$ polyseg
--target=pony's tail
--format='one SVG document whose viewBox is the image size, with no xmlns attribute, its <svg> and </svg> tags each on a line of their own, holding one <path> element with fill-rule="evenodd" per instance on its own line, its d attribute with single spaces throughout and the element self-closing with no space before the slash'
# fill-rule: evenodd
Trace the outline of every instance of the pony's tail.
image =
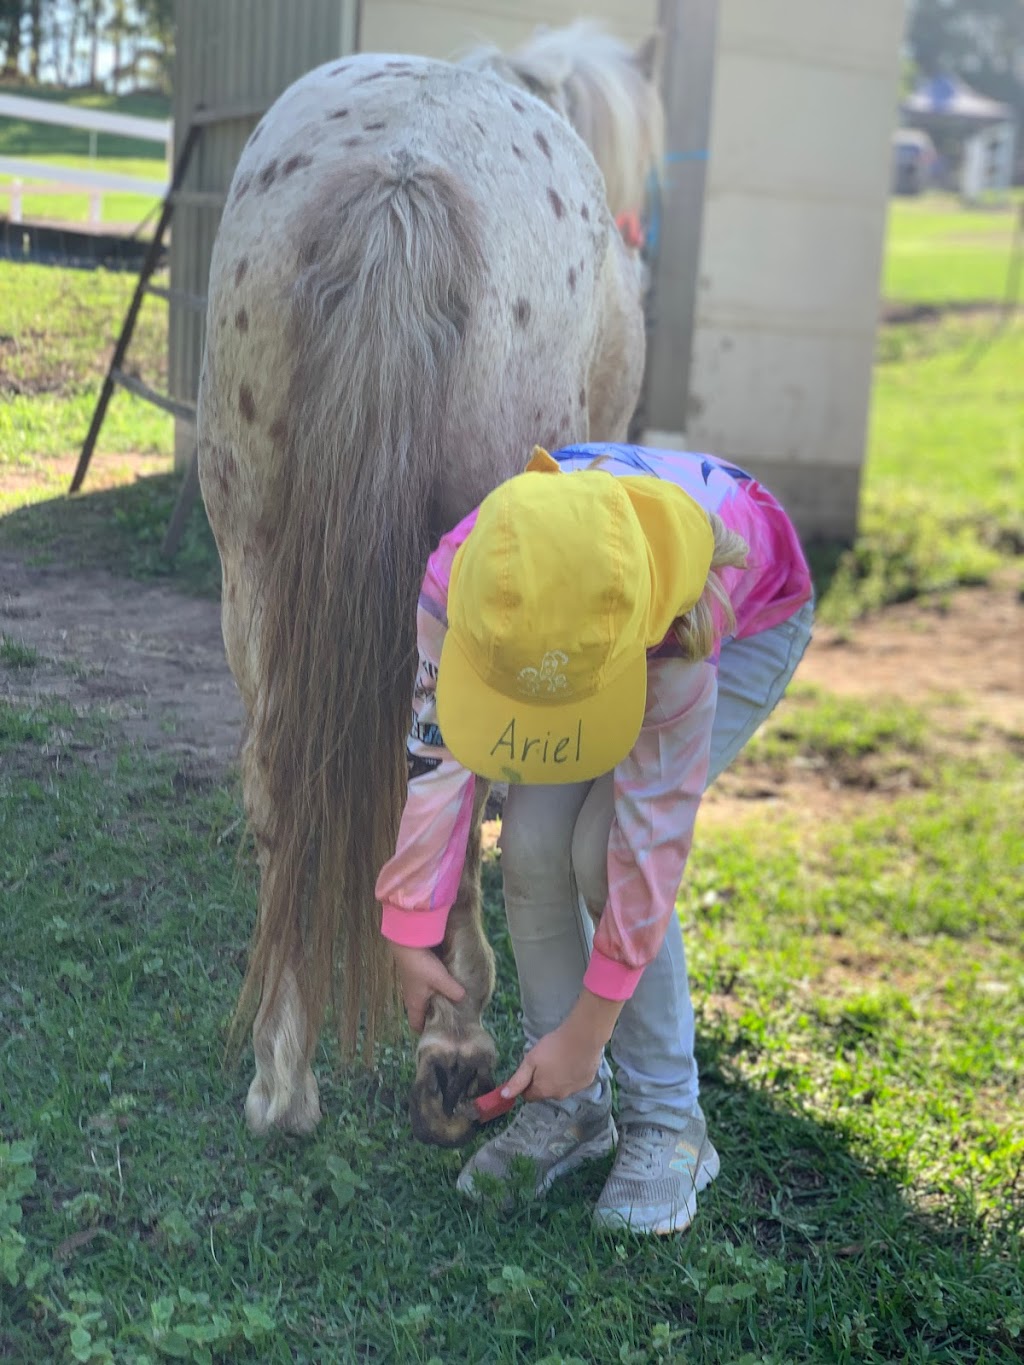
<svg viewBox="0 0 1024 1365">
<path fill-rule="evenodd" d="M 312 1055 L 329 1002 L 333 1004 L 343 1054 L 352 1056 L 363 1020 L 365 1055 L 397 1006 L 396 984 L 374 896 L 376 874 L 393 852 L 406 791 L 405 745 L 414 682 L 416 598 L 437 521 L 436 507 L 447 420 L 463 337 L 485 272 L 473 206 L 452 176 L 401 153 L 389 160 L 348 164 L 303 222 L 297 274 L 281 324 L 290 328 L 294 370 L 275 460 L 277 473 L 260 530 L 267 568 L 258 621 L 264 689 L 253 715 L 252 751 L 270 800 L 260 915 L 233 1029 L 236 1040 L 260 1004 L 272 1011 L 284 969 L 294 969 L 306 1018 L 305 1061 Z"/>
</svg>

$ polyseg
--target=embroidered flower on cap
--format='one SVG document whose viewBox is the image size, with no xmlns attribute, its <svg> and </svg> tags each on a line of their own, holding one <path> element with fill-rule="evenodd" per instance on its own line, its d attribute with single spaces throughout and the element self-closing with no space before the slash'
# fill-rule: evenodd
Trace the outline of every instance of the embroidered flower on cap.
<svg viewBox="0 0 1024 1365">
<path fill-rule="evenodd" d="M 564 674 L 558 671 L 560 667 L 564 667 L 569 661 L 568 655 L 561 651 L 555 650 L 546 653 L 543 657 L 540 668 L 527 667 L 520 670 L 517 676 L 519 690 L 526 696 L 536 696 L 543 692 L 550 694 L 571 691 L 568 681 Z"/>
</svg>

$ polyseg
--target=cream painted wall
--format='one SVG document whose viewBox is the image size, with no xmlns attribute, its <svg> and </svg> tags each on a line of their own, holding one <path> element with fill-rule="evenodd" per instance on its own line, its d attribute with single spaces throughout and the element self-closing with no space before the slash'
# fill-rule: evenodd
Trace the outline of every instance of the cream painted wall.
<svg viewBox="0 0 1024 1365">
<path fill-rule="evenodd" d="M 721 0 L 688 406 L 683 421 L 687 442 L 749 467 L 782 497 L 807 535 L 852 535 L 865 442 L 889 181 L 891 132 L 895 117 L 903 6 L 889 0 Z"/>
</svg>

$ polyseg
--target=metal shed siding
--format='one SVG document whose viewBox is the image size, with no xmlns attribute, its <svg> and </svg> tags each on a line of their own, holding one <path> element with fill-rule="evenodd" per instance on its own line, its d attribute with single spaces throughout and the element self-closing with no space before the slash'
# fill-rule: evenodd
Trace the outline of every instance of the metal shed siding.
<svg viewBox="0 0 1024 1365">
<path fill-rule="evenodd" d="M 581 17 L 597 20 L 626 40 L 642 41 L 656 25 L 656 0 L 628 4 L 621 0 L 594 0 L 583 7 L 571 0 L 474 0 L 470 3 L 438 3 L 434 0 L 363 0 L 359 48 L 364 51 L 401 51 L 448 59 L 486 41 L 507 49 L 526 39 L 538 25 L 561 26 Z"/>
<path fill-rule="evenodd" d="M 175 139 L 180 144 L 196 110 L 244 109 L 250 112 L 206 126 L 195 153 L 172 222 L 170 262 L 172 288 L 201 296 L 206 293 L 209 264 L 223 200 L 237 161 L 260 113 L 294 80 L 319 63 L 355 50 L 358 0 L 181 0 L 177 0 L 177 59 L 174 84 Z M 169 323 L 169 382 L 173 396 L 192 401 L 197 391 L 204 337 L 205 314 L 178 303 L 171 303 Z M 193 432 L 179 422 L 176 443 L 179 464 L 189 459 Z M 196 193 L 215 197 L 209 202 L 196 202 Z"/>
</svg>

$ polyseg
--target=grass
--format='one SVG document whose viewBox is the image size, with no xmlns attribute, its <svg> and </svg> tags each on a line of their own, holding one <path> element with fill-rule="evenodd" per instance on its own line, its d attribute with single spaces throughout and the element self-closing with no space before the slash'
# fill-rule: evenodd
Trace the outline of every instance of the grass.
<svg viewBox="0 0 1024 1365">
<path fill-rule="evenodd" d="M 0 878 L 8 967 L 0 993 L 4 1096 L 0 1135 L 0 1358 L 94 1361 L 154 1360 L 553 1362 L 1014 1362 L 1021 1344 L 1024 988 L 1019 960 L 1020 773 L 1007 761 L 959 765 L 940 785 L 842 825 L 747 824 L 702 840 L 681 901 L 697 1002 L 705 1105 L 723 1156 L 723 1175 L 703 1199 L 699 1221 L 685 1238 L 647 1241 L 594 1235 L 588 1217 L 607 1163 L 574 1174 L 538 1206 L 464 1208 L 452 1190 L 460 1156 L 411 1142 L 403 1105 L 410 1072 L 407 1048 L 384 1049 L 377 1074 L 335 1068 L 319 1057 L 327 1117 L 310 1142 L 250 1140 L 239 1118 L 246 1072 L 220 1068 L 225 1025 L 239 980 L 255 892 L 235 792 L 119 747 L 99 717 L 0 707 Z M 495 865 L 486 870 L 486 912 L 504 983 L 513 979 Z M 517 1055 L 516 997 L 506 986 L 491 1008 L 505 1066 Z M 868 717 L 845 740 L 849 753 L 898 742 Z"/>
<path fill-rule="evenodd" d="M 890 204 L 883 282 L 883 297 L 893 302 L 941 305 L 989 302 L 1003 299 L 1012 250 L 1015 222 L 1021 206 L 1019 200 L 1000 208 L 965 210 L 953 196 L 928 195 L 917 199 L 894 199 Z"/>
<path fill-rule="evenodd" d="M 53 166 L 111 172 L 161 182 L 168 180 L 168 163 L 157 143 L 98 132 L 94 157 L 91 153 L 89 131 L 5 118 L 0 121 L 0 156 L 20 157 Z M 161 95 L 145 94 L 117 97 L 99 92 L 84 93 L 35 89 L 25 92 L 28 96 L 90 109 L 163 119 L 170 118 L 170 102 Z M 44 188 L 38 192 L 23 192 L 22 205 L 24 217 L 67 222 L 85 222 L 89 214 L 88 194 L 56 194 Z M 152 196 L 112 192 L 102 195 L 101 221 L 140 223 L 153 208 L 156 201 Z M 0 210 L 7 212 L 9 187 L 13 177 L 0 175 Z"/>
<path fill-rule="evenodd" d="M 106 369 L 135 285 L 134 277 L 119 272 L 62 270 L 44 266 L 0 262 L 0 290 L 5 300 L 0 347 L 0 479 L 16 470 L 23 477 L 0 493 L 0 513 L 57 491 L 67 472 L 63 466 L 58 479 L 47 476 L 56 456 L 66 458 L 79 450 L 87 432 Z M 105 452 L 161 456 L 169 466 L 173 440 L 173 419 L 124 391 L 116 392 L 102 429 L 101 449 Z M 166 305 L 155 299 L 145 300 L 129 352 L 127 369 L 159 389 L 167 389 Z"/>
</svg>

